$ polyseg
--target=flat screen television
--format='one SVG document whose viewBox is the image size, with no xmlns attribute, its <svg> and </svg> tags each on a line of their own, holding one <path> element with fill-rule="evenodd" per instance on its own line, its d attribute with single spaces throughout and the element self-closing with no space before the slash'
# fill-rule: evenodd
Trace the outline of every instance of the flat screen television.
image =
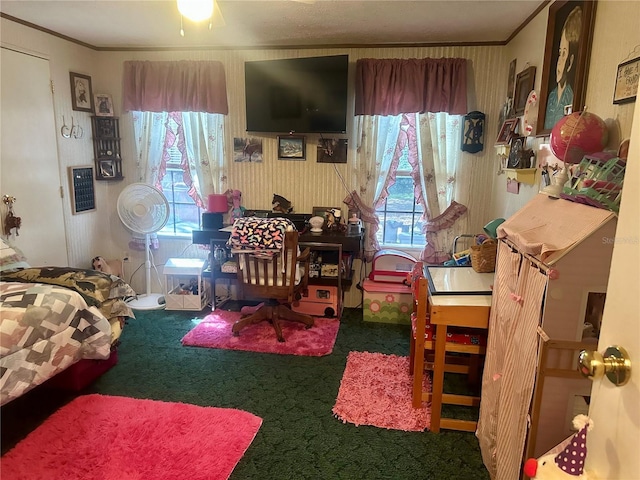
<svg viewBox="0 0 640 480">
<path fill-rule="evenodd" d="M 348 70 L 348 55 L 329 56 L 245 62 L 245 84 L 247 132 L 306 133 L 346 133 Z"/>
</svg>

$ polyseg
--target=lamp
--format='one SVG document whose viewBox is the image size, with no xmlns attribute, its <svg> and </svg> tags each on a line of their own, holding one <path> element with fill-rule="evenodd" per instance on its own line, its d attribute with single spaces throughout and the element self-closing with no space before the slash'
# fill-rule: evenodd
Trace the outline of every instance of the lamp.
<svg viewBox="0 0 640 480">
<path fill-rule="evenodd" d="M 214 6 L 214 0 L 177 0 L 177 8 L 181 15 L 195 22 L 199 22 L 208 19 L 212 17 Z"/>
<path fill-rule="evenodd" d="M 223 214 L 228 212 L 229 206 L 228 207 L 227 196 L 224 194 L 212 194 L 208 196 L 208 205 L 207 212 L 202 214 L 202 220 L 203 228 L 207 230 L 220 230 L 223 226 Z"/>
<path fill-rule="evenodd" d="M 208 29 L 212 30 L 212 19 L 215 6 L 215 0 L 177 0 L 177 6 L 178 10 L 181 15 L 180 35 L 183 37 L 185 36 L 183 25 L 183 16 L 194 22 L 198 22 L 209 19 Z"/>
</svg>

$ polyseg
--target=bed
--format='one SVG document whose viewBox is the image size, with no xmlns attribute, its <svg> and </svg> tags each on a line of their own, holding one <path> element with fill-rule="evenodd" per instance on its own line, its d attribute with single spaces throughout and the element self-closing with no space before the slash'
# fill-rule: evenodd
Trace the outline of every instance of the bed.
<svg viewBox="0 0 640 480">
<path fill-rule="evenodd" d="M 4 405 L 50 379 L 58 379 L 71 370 L 84 365 L 85 374 L 88 363 L 94 371 L 94 363 L 100 367 L 113 365 L 117 359 L 117 345 L 126 319 L 135 317 L 124 299 L 135 294 L 129 285 L 117 276 L 97 271 L 67 267 L 30 267 L 20 251 L 0 240 L 0 405 Z"/>
</svg>

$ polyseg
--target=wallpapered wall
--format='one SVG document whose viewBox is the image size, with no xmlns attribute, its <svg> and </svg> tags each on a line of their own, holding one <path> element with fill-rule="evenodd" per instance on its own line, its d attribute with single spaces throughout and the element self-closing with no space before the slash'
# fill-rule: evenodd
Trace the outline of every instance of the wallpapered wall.
<svg viewBox="0 0 640 480">
<path fill-rule="evenodd" d="M 97 182 L 97 212 L 77 216 L 71 215 L 70 205 L 64 204 L 70 265 L 84 266 L 97 254 L 118 258 L 128 247 L 129 236 L 117 217 L 115 202 L 122 188 L 136 179 L 130 117 L 120 111 L 122 62 L 126 60 L 220 60 L 225 67 L 230 108 L 226 131 L 227 155 L 230 161 L 227 187 L 242 190 L 245 206 L 253 208 L 269 208 L 273 194 L 277 193 L 291 200 L 297 212 L 310 212 L 313 206 L 340 205 L 348 190 L 357 189 L 352 169 L 355 144 L 352 124 L 347 134 L 349 149 L 347 164 L 317 164 L 315 148 L 317 136 L 307 136 L 307 160 L 298 162 L 277 160 L 275 135 L 262 137 L 264 162 L 260 163 L 235 163 L 231 161 L 233 137 L 245 137 L 244 88 L 244 61 L 294 57 L 349 54 L 352 65 L 359 58 L 465 57 L 471 60 L 471 73 L 469 110 L 480 110 L 487 115 L 484 152 L 477 154 L 465 154 L 463 161 L 474 163 L 469 223 L 470 231 L 478 231 L 490 219 L 511 214 L 537 193 L 538 187 L 521 187 L 520 195 L 506 194 L 505 175 L 496 176 L 497 162 L 492 144 L 497 135 L 498 113 L 506 95 L 508 64 L 514 58 L 518 59 L 517 72 L 528 62 L 538 67 L 535 87 L 539 90 L 547 15 L 546 8 L 506 47 L 443 47 L 274 50 L 220 50 L 133 52 L 97 52 L 5 20 L 1 18 L 1 38 L 3 45 L 13 45 L 22 50 L 37 52 L 49 58 L 55 87 L 54 100 L 57 128 L 62 125 L 62 115 L 69 119 L 71 114 L 90 132 L 90 114 L 71 111 L 68 71 L 91 75 L 94 92 L 112 93 L 116 112 L 120 116 L 125 180 L 117 183 Z M 613 107 L 610 100 L 616 67 L 640 40 L 636 26 L 640 23 L 640 8 L 638 2 L 600 2 L 597 13 L 593 52 L 587 90 L 587 103 L 592 102 L 590 110 L 619 124 L 622 137 L 629 134 L 634 104 Z M 84 140 L 57 139 L 60 169 L 65 195 L 69 198 L 68 186 L 64 182 L 67 166 L 90 164 L 93 156 L 90 138 L 86 136 Z M 185 241 L 164 241 L 155 256 L 155 263 L 160 266 L 170 257 L 184 255 L 202 257 L 207 253 Z M 134 253 L 124 273 L 135 289 L 142 290 L 144 285 L 143 268 L 131 276 L 143 260 L 143 254 Z M 353 288 L 347 293 L 346 306 L 356 306 L 360 301 L 360 292 Z M 161 291 L 154 274 L 153 291 Z M 345 188 L 334 169 L 338 169 L 346 184 Z M 350 114 L 354 110 L 351 97 Z"/>
</svg>

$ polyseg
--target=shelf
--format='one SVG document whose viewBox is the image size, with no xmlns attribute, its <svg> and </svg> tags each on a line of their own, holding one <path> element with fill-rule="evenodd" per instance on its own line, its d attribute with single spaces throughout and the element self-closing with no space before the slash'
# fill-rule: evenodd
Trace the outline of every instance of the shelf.
<svg viewBox="0 0 640 480">
<path fill-rule="evenodd" d="M 513 179 L 521 183 L 535 185 L 536 183 L 537 168 L 515 169 L 506 168 L 503 170 L 507 173 L 507 178 Z"/>
<path fill-rule="evenodd" d="M 104 117 L 92 116 L 92 124 L 94 155 L 94 159 L 96 170 L 96 180 L 103 180 L 110 181 L 123 179 L 122 170 L 120 148 L 119 123 L 118 118 L 114 117 Z"/>
</svg>

